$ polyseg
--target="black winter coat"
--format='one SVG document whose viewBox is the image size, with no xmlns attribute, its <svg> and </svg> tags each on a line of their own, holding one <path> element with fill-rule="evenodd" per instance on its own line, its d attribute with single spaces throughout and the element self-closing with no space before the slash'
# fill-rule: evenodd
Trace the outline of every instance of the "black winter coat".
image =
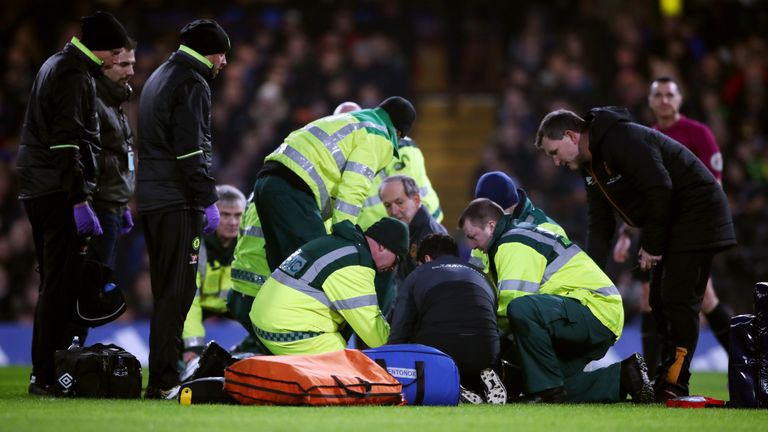
<svg viewBox="0 0 768 432">
<path fill-rule="evenodd" d="M 589 228 L 587 251 L 598 264 L 605 265 L 615 226 L 614 210 L 630 226 L 642 227 L 641 248 L 653 255 L 663 255 L 667 253 L 702 250 L 719 250 L 735 244 L 734 228 L 726 197 L 721 187 L 700 160 L 682 144 L 657 131 L 632 122 L 626 109 L 617 106 L 591 109 L 586 117 L 589 133 L 589 146 L 592 156 L 591 162 L 581 167 L 586 181 L 589 206 Z"/>
<path fill-rule="evenodd" d="M 72 43 L 68 43 L 63 50 L 50 57 L 39 70 L 32 87 L 22 130 L 17 162 L 17 171 L 19 178 L 19 199 L 30 199 L 64 191 L 72 204 L 85 201 L 94 186 L 95 174 L 94 154 L 99 150 L 99 124 L 95 106 L 96 95 L 94 77 L 101 75 L 100 65 Z"/>
<path fill-rule="evenodd" d="M 93 194 L 93 203 L 95 208 L 122 213 L 134 190 L 133 141 L 133 136 L 125 114 L 122 109 L 121 104 L 128 100 L 131 90 L 129 86 L 115 82 L 103 75 L 96 80 L 97 95 L 96 106 L 100 124 L 101 152 L 97 155 L 96 188 Z"/>
<path fill-rule="evenodd" d="M 136 192 L 138 211 L 142 213 L 180 209 L 202 210 L 217 200 L 215 181 L 210 174 L 212 158 L 211 133 L 211 92 L 206 80 L 211 70 L 201 62 L 185 52 L 177 51 L 151 75 L 143 87 L 139 107 L 139 134 L 137 182 Z"/>
</svg>

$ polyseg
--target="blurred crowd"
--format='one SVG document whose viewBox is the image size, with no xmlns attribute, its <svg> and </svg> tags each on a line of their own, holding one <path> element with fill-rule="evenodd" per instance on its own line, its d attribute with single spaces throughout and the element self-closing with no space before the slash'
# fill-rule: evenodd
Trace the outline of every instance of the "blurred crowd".
<svg viewBox="0 0 768 432">
<path fill-rule="evenodd" d="M 492 94 L 497 102 L 497 121 L 476 173 L 500 169 L 515 177 L 536 203 L 561 224 L 577 243 L 586 238 L 586 211 L 583 180 L 574 173 L 558 169 L 533 147 L 533 136 L 543 115 L 556 108 L 568 108 L 581 113 L 596 105 L 626 105 L 641 124 L 653 124 L 646 98 L 651 78 L 663 75 L 673 76 L 683 85 L 684 113 L 711 126 L 723 153 L 725 164 L 723 182 L 736 223 L 739 246 L 718 257 L 712 274 L 719 297 L 740 312 L 749 311 L 753 282 L 768 279 L 768 101 L 768 5 L 758 1 L 687 1 L 681 16 L 663 16 L 656 2 L 579 1 L 575 2 L 408 2 L 392 0 L 357 2 L 323 2 L 237 1 L 191 8 L 186 2 L 113 1 L 103 5 L 125 23 L 129 34 L 138 40 L 136 74 L 131 81 L 136 96 L 153 70 L 176 48 L 178 29 L 194 18 L 215 18 L 231 35 L 233 48 L 222 77 L 212 82 L 214 167 L 217 182 L 235 185 L 248 196 L 264 156 L 278 146 L 290 131 L 332 111 L 341 101 L 352 100 L 370 108 L 389 95 L 401 95 L 417 102 L 425 90 L 445 92 L 458 104 L 465 92 Z M 50 7 L 12 1 L 0 7 L 0 69 L 3 75 L 0 81 L 0 320 L 31 321 L 38 287 L 30 226 L 16 197 L 14 159 L 30 86 L 42 62 L 77 32 L 80 16 L 95 12 L 94 6 L 84 1 L 64 1 Z M 117 276 L 130 301 L 126 320 L 147 317 L 152 304 L 146 254 L 140 225 L 119 242 Z M 628 298 L 635 295 L 629 269 L 616 265 L 612 272 Z M 445 65 L 432 65 L 423 55 L 435 49 L 444 51 Z M 443 89 L 429 87 L 431 73 L 447 78 Z M 138 98 L 126 106 L 134 131 Z M 467 178 L 467 191 L 437 191 L 442 194 L 469 193 L 476 179 Z"/>
</svg>

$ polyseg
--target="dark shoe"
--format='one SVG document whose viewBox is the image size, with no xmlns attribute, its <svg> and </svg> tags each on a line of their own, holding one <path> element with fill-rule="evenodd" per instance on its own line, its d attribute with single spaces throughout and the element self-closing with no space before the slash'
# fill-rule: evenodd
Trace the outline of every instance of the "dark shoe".
<svg viewBox="0 0 768 432">
<path fill-rule="evenodd" d="M 498 374 L 492 368 L 486 368 L 479 373 L 484 386 L 484 397 L 486 402 L 492 404 L 506 404 L 507 398 L 507 392 Z"/>
<path fill-rule="evenodd" d="M 566 402 L 566 390 L 562 387 L 557 387 L 549 389 L 543 391 L 527 395 L 520 400 L 520 403 L 530 404 L 547 403 L 553 403 L 553 404 Z"/>
<path fill-rule="evenodd" d="M 152 386 L 148 386 L 146 390 L 144 395 L 144 399 L 172 400 L 177 398 L 180 388 L 179 384 L 168 389 L 164 390 L 157 387 Z"/>
<path fill-rule="evenodd" d="M 688 386 L 679 383 L 675 384 L 662 380 L 652 386 L 654 387 L 655 401 L 658 402 L 664 403 L 668 400 L 683 396 L 689 396 L 689 391 Z"/>
<path fill-rule="evenodd" d="M 52 386 L 45 386 L 30 382 L 28 388 L 28 392 L 30 395 L 43 396 L 55 396 L 54 390 Z"/>
<path fill-rule="evenodd" d="M 635 353 L 630 356 L 621 362 L 620 370 L 620 399 L 624 399 L 629 395 L 634 403 L 651 403 L 654 399 L 654 390 L 648 376 L 646 363 L 640 353 Z"/>
<path fill-rule="evenodd" d="M 197 369 L 189 376 L 188 380 L 193 380 L 205 377 L 224 377 L 224 369 L 236 361 L 236 360 L 229 352 L 214 341 L 210 341 L 200 356 Z"/>
</svg>

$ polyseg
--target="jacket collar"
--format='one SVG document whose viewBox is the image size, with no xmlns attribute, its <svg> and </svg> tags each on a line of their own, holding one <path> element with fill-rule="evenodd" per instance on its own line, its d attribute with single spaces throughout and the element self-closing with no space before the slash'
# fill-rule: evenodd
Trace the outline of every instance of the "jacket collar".
<svg viewBox="0 0 768 432">
<path fill-rule="evenodd" d="M 96 81 L 96 84 L 98 97 L 102 99 L 108 106 L 117 106 L 128 100 L 131 93 L 130 86 L 117 83 L 113 81 L 105 75 L 101 75 Z"/>
<path fill-rule="evenodd" d="M 180 45 L 178 50 L 171 55 L 170 60 L 176 62 L 186 64 L 199 73 L 208 80 L 210 81 L 213 65 L 209 60 L 194 50 L 184 45 Z"/>
<path fill-rule="evenodd" d="M 428 226 L 431 215 L 423 203 L 415 214 L 409 225 L 409 232 L 412 233 L 418 232 L 420 227 Z"/>
<path fill-rule="evenodd" d="M 101 68 L 103 61 L 96 56 L 93 52 L 80 42 L 77 37 L 73 37 L 70 42 L 66 44 L 63 51 L 74 56 L 84 63 L 92 74 L 98 76 L 101 72 Z"/>
<path fill-rule="evenodd" d="M 594 108 L 589 111 L 585 119 L 589 126 L 589 149 L 593 154 L 598 153 L 603 139 L 608 130 L 617 123 L 622 122 L 630 122 L 631 118 L 628 110 L 624 107 L 608 106 L 609 107 Z"/>
</svg>

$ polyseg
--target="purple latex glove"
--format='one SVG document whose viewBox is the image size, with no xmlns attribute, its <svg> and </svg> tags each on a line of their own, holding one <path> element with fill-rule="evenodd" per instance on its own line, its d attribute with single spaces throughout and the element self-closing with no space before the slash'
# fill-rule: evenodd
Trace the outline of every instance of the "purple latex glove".
<svg viewBox="0 0 768 432">
<path fill-rule="evenodd" d="M 206 223 L 203 230 L 204 234 L 209 234 L 214 232 L 218 226 L 220 221 L 220 216 L 219 211 L 215 203 L 205 208 Z"/>
<path fill-rule="evenodd" d="M 134 225 L 131 214 L 130 209 L 126 208 L 126 209 L 122 215 L 121 219 L 121 223 L 120 234 L 123 235 L 129 233 Z"/>
<path fill-rule="evenodd" d="M 91 208 L 87 201 L 74 205 L 74 217 L 78 234 L 82 236 L 97 235 L 103 234 L 103 232 L 98 219 L 96 215 Z"/>
</svg>

